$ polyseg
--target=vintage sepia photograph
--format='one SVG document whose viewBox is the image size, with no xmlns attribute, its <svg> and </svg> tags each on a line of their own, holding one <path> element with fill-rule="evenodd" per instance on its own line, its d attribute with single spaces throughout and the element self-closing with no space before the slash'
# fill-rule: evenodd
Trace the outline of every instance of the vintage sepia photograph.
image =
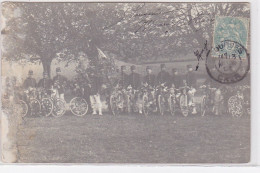
<svg viewBox="0 0 260 173">
<path fill-rule="evenodd" d="M 2 161 L 9 163 L 74 163 L 173 164 L 239 164 L 250 163 L 250 123 L 250 11 L 250 2 L 163 2 L 159 3 L 77 2 L 2 2 L 1 7 L 1 82 L 1 139 Z"/>
</svg>

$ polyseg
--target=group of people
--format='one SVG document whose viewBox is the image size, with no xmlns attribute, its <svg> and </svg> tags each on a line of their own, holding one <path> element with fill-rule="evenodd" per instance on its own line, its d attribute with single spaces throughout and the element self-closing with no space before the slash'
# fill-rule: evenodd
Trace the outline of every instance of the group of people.
<svg viewBox="0 0 260 173">
<path fill-rule="evenodd" d="M 143 78 L 139 73 L 136 72 L 136 68 L 133 64 L 130 68 L 131 72 L 132 73 L 128 74 L 126 72 L 126 66 L 121 66 L 121 73 L 119 83 L 123 88 L 128 88 L 126 87 L 130 86 L 135 90 L 140 90 L 143 85 L 148 86 L 154 88 L 162 85 L 165 87 L 171 88 L 175 88 L 177 89 L 186 85 L 186 86 L 190 88 L 194 88 L 196 85 L 196 77 L 191 65 L 187 65 L 187 73 L 184 74 L 186 75 L 180 75 L 178 72 L 177 68 L 173 68 L 171 74 L 167 71 L 166 66 L 165 64 L 161 64 L 160 67 L 160 71 L 157 75 L 153 73 L 153 70 L 151 66 L 147 66 L 146 69 L 146 74 Z M 134 101 L 137 105 L 138 111 L 141 115 L 142 113 L 142 104 L 140 99 L 142 99 L 137 96 L 136 96 Z M 193 113 L 197 113 L 196 112 L 195 108 Z"/>
<path fill-rule="evenodd" d="M 196 79 L 191 65 L 187 65 L 187 71 L 188 71 L 185 76 L 183 76 L 179 75 L 178 70 L 175 68 L 172 69 L 172 74 L 170 74 L 166 69 L 166 65 L 161 63 L 160 67 L 160 71 L 157 75 L 153 74 L 153 70 L 151 66 L 147 66 L 146 69 L 146 74 L 142 79 L 141 74 L 140 74 L 136 72 L 136 67 L 137 66 L 133 65 L 130 67 L 131 73 L 128 75 L 126 72 L 126 66 L 121 66 L 121 70 L 120 81 L 121 86 L 126 87 L 130 85 L 133 87 L 131 88 L 138 90 L 144 83 L 149 85 L 153 87 L 157 86 L 161 84 L 165 84 L 165 86 L 170 86 L 174 85 L 176 89 L 177 88 L 181 87 L 186 80 L 188 86 L 193 86 L 193 88 L 196 84 Z"/>
<path fill-rule="evenodd" d="M 29 69 L 28 75 L 23 84 L 23 89 L 26 90 L 32 89 L 36 88 L 41 89 L 42 92 L 47 93 L 49 90 L 54 89 L 56 90 L 58 94 L 57 94 L 60 99 L 65 99 L 65 92 L 67 88 L 69 88 L 73 87 L 75 90 L 82 89 L 83 92 L 81 96 L 85 97 L 88 102 L 91 103 L 91 107 L 93 111 L 93 114 L 97 114 L 97 110 L 99 113 L 99 115 L 102 115 L 102 108 L 99 91 L 101 90 L 102 81 L 100 77 L 95 74 L 94 72 L 90 72 L 89 74 L 79 73 L 76 75 L 73 81 L 69 81 L 66 77 L 61 74 L 61 68 L 57 66 L 56 71 L 56 76 L 53 77 L 53 79 L 50 79 L 48 74 L 47 72 L 43 72 L 43 78 L 39 80 L 38 84 L 33 76 L 33 71 Z"/>
<path fill-rule="evenodd" d="M 171 75 L 166 69 L 166 65 L 161 63 L 160 67 L 160 71 L 156 76 L 153 72 L 153 68 L 150 66 L 146 66 L 146 75 L 142 77 L 143 76 L 136 71 L 136 66 L 134 65 L 130 66 L 130 74 L 127 73 L 127 66 L 122 66 L 116 80 L 110 82 L 106 74 L 102 73 L 95 73 L 95 71 L 79 71 L 72 81 L 70 83 L 67 78 L 61 74 L 61 68 L 59 67 L 56 68 L 56 76 L 50 79 L 47 72 L 43 72 L 43 78 L 37 83 L 35 78 L 33 78 L 33 71 L 29 69 L 28 75 L 23 84 L 23 89 L 26 90 L 30 88 L 40 88 L 46 91 L 54 88 L 58 90 L 59 96 L 62 99 L 64 99 L 64 94 L 67 86 L 73 84 L 74 89 L 82 89 L 83 92 L 81 96 L 83 96 L 90 105 L 92 110 L 92 114 L 97 114 L 102 115 L 102 104 L 100 96 L 102 95 L 102 90 L 108 88 L 108 83 L 112 84 L 112 86 L 119 85 L 122 89 L 131 86 L 135 90 L 140 90 L 143 84 L 153 87 L 155 87 L 161 84 L 166 86 L 178 88 L 183 86 L 185 82 L 187 86 L 192 87 L 196 86 L 196 78 L 191 65 L 187 65 L 187 73 L 184 75 L 179 75 L 177 69 L 173 67 Z M 142 113 L 140 109 L 139 113 Z"/>
</svg>

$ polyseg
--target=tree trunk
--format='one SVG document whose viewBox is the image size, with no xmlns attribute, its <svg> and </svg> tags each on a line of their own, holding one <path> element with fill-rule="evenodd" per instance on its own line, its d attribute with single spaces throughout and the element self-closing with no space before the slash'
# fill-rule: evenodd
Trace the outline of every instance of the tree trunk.
<svg viewBox="0 0 260 173">
<path fill-rule="evenodd" d="M 51 67 L 52 59 L 43 59 L 41 60 L 42 62 L 43 68 L 43 72 L 47 72 L 49 78 L 51 78 Z"/>
</svg>

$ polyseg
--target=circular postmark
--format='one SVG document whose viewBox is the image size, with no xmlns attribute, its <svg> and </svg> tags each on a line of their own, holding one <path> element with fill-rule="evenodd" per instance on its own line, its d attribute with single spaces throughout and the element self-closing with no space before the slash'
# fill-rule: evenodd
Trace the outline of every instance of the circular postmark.
<svg viewBox="0 0 260 173">
<path fill-rule="evenodd" d="M 239 43 L 235 41 L 229 40 L 224 40 L 219 43 L 213 50 L 214 53 L 209 54 L 206 59 L 206 70 L 209 76 L 214 80 L 220 83 L 226 84 L 235 83 L 240 81 L 245 78 L 249 70 L 250 66 L 250 58 L 249 54 L 244 46 Z"/>
</svg>

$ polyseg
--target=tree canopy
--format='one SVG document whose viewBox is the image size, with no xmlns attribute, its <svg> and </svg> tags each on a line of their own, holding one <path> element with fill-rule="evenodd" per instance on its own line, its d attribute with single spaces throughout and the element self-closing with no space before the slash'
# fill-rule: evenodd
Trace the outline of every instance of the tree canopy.
<svg viewBox="0 0 260 173">
<path fill-rule="evenodd" d="M 68 62 L 68 63 L 76 61 L 82 56 L 89 59 L 93 59 L 97 56 L 98 52 L 97 48 L 115 54 L 117 58 L 126 62 L 137 63 L 141 63 L 157 61 L 173 61 L 188 54 L 193 54 L 194 49 L 201 48 L 205 41 L 211 42 L 212 38 L 215 18 L 216 15 L 225 16 L 248 17 L 250 16 L 249 4 L 245 3 L 17 3 L 7 2 L 3 4 L 3 15 L 5 25 L 2 30 L 3 40 L 3 58 L 10 61 L 26 62 L 26 61 L 42 63 L 44 70 L 50 74 L 50 66 L 53 59 Z"/>
</svg>

